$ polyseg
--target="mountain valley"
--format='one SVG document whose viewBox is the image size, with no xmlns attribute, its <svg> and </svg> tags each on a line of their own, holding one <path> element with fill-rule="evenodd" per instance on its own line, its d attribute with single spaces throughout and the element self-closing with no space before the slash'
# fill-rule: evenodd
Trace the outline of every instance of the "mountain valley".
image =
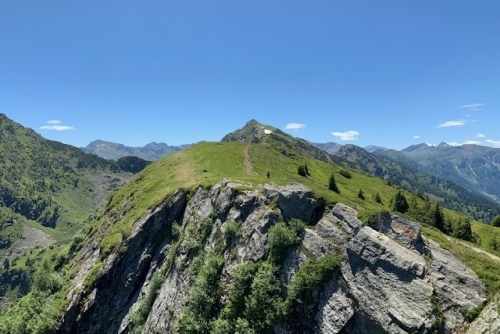
<svg viewBox="0 0 500 334">
<path fill-rule="evenodd" d="M 24 227 L 50 231 L 53 241 L 10 257 L 3 253 L 2 284 L 15 284 L 5 289 L 4 310 L 0 315 L 0 333 L 369 333 L 478 333 L 495 333 L 500 329 L 497 297 L 500 290 L 499 228 L 477 221 L 491 219 L 500 212 L 493 201 L 400 162 L 396 158 L 373 154 L 354 146 L 342 146 L 332 155 L 304 140 L 253 120 L 216 142 L 200 142 L 149 162 L 128 156 L 121 163 L 91 155 L 64 144 L 50 142 L 4 117 L 0 134 L 3 143 L 13 143 L 2 154 L 9 165 L 3 168 L 5 194 L 17 194 L 17 198 L 38 198 L 48 205 L 36 212 L 36 200 L 27 211 L 5 199 L 0 209 L 1 230 L 22 236 Z M 19 152 L 40 152 L 33 161 Z M 43 185 L 30 185 L 36 180 L 45 180 L 40 194 L 33 192 Z M 13 172 L 13 164 L 32 167 Z M 47 165 L 50 171 L 37 167 Z"/>
</svg>

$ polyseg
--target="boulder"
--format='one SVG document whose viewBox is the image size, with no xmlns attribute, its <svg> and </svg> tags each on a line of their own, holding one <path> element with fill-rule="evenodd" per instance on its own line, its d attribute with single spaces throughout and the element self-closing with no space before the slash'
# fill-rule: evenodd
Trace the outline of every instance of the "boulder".
<svg viewBox="0 0 500 334">
<path fill-rule="evenodd" d="M 359 310 L 354 317 L 354 333 L 371 333 L 373 328 L 379 328 L 388 333 L 399 333 L 418 332 L 430 328 L 432 313 L 431 298 L 433 294 L 433 286 L 426 276 L 427 272 L 425 260 L 417 253 L 401 245 L 387 236 L 368 227 L 364 227 L 359 232 L 349 243 L 345 252 L 342 264 L 342 273 L 350 294 L 359 306 Z"/>
</svg>

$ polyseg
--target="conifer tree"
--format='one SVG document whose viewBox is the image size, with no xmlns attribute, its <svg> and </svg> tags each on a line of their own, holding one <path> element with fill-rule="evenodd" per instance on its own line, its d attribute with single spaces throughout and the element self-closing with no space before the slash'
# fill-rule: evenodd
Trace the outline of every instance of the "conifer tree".
<svg viewBox="0 0 500 334">
<path fill-rule="evenodd" d="M 445 219 L 443 212 L 438 201 L 437 203 L 433 204 L 430 210 L 430 221 L 432 225 L 442 231 L 444 231 Z"/>
<path fill-rule="evenodd" d="M 409 205 L 406 198 L 400 190 L 395 194 L 395 195 L 393 199 L 392 208 L 393 210 L 398 212 L 401 213 L 405 213 L 409 210 Z"/>
<path fill-rule="evenodd" d="M 500 227 L 500 215 L 496 215 L 493 219 L 492 218 L 491 225 L 496 227 Z"/>
<path fill-rule="evenodd" d="M 335 178 L 333 174 L 332 173 L 329 179 L 329 187 L 328 185 L 329 190 L 333 191 L 337 193 L 339 193 L 339 190 L 337 186 Z"/>
</svg>

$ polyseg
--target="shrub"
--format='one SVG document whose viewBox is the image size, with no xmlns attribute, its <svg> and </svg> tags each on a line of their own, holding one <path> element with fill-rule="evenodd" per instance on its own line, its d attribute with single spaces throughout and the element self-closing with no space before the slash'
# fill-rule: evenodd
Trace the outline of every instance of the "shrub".
<svg viewBox="0 0 500 334">
<path fill-rule="evenodd" d="M 496 227 L 500 227 L 500 215 L 496 215 L 493 219 L 492 218 L 491 225 Z"/>
<path fill-rule="evenodd" d="M 280 222 L 273 226 L 269 229 L 268 236 L 270 244 L 269 249 L 269 257 L 273 263 L 282 263 L 287 251 L 291 246 L 300 244 L 301 238 L 297 235 L 297 231 L 293 229 L 288 227 L 284 222 Z"/>
<path fill-rule="evenodd" d="M 339 171 L 339 174 L 348 179 L 351 179 L 352 175 L 351 176 L 350 172 L 344 169 L 343 169 Z"/>
<path fill-rule="evenodd" d="M 297 306 L 310 304 L 313 300 L 311 293 L 315 287 L 331 279 L 334 272 L 340 265 L 341 255 L 327 255 L 317 260 L 313 258 L 311 259 L 299 269 L 288 289 L 288 297 L 286 303 L 286 308 L 289 315 L 290 315 L 295 311 Z"/>
<path fill-rule="evenodd" d="M 470 309 L 465 312 L 465 317 L 469 323 L 473 321 L 477 318 L 484 308 L 484 304 L 481 304 L 477 306 Z"/>
<path fill-rule="evenodd" d="M 493 237 L 490 242 L 490 246 L 492 250 L 497 251 L 499 247 L 499 243 L 497 238 L 496 235 L 493 235 Z"/>
<path fill-rule="evenodd" d="M 300 165 L 298 168 L 298 175 L 305 177 L 307 177 L 307 173 L 306 166 L 304 165 Z"/>
<path fill-rule="evenodd" d="M 206 262 L 200 270 L 196 278 L 187 303 L 179 318 L 179 332 L 196 334 L 201 333 L 209 333 L 210 328 L 210 324 L 215 318 L 220 307 L 219 302 L 222 291 L 222 286 L 220 280 L 220 276 L 224 262 L 224 258 L 211 251 L 207 256 Z"/>
<path fill-rule="evenodd" d="M 231 221 L 226 223 L 224 228 L 224 232 L 226 247 L 229 247 L 235 240 L 241 236 L 241 233 L 239 224 L 235 222 Z"/>
<path fill-rule="evenodd" d="M 377 223 L 381 220 L 385 220 L 390 219 L 391 215 L 388 211 L 384 210 L 376 211 L 372 211 L 366 210 L 358 214 L 358 219 L 360 219 L 364 224 L 369 225 L 369 226 Z"/>
<path fill-rule="evenodd" d="M 102 267 L 103 263 L 100 261 L 94 265 L 85 278 L 83 284 L 85 294 L 89 294 L 93 289 L 97 280 L 97 278 L 98 274 Z"/>
<path fill-rule="evenodd" d="M 161 274 L 157 272 L 153 274 L 153 275 L 150 281 L 149 289 L 145 298 L 141 302 L 137 310 L 131 317 L 131 333 L 140 333 L 143 326 L 147 319 L 161 287 L 163 280 Z"/>
<path fill-rule="evenodd" d="M 270 263 L 264 262 L 259 268 L 252 282 L 250 289 L 250 293 L 245 299 L 245 309 L 243 313 L 244 322 L 236 325 L 241 326 L 247 334 L 251 328 L 256 333 L 272 333 L 274 327 L 279 320 L 282 306 L 282 300 L 279 296 L 280 290 L 279 282 L 276 276 L 275 269 Z"/>
<path fill-rule="evenodd" d="M 235 270 L 232 278 L 232 282 L 229 288 L 228 302 L 227 302 L 221 315 L 221 318 L 229 320 L 230 322 L 234 322 L 237 318 L 242 316 L 245 308 L 245 299 L 250 293 L 251 289 L 251 285 L 260 265 L 259 263 L 247 262 L 238 266 Z"/>
</svg>

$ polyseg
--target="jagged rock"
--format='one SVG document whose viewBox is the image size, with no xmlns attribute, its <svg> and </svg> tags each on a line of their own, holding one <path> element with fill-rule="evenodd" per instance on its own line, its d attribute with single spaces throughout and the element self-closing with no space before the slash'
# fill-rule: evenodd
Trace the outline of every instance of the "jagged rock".
<svg viewBox="0 0 500 334">
<path fill-rule="evenodd" d="M 142 286 L 146 277 L 150 271 L 152 263 L 162 256 L 161 251 L 165 244 L 169 242 L 168 236 L 161 242 L 155 242 L 154 237 L 159 235 L 165 230 L 171 229 L 171 224 L 175 221 L 180 221 L 183 213 L 186 201 L 186 195 L 183 191 L 179 191 L 174 194 L 174 198 L 154 210 L 146 214 L 136 222 L 130 236 L 121 248 L 122 252 L 113 253 L 104 260 L 95 280 L 94 288 L 91 293 L 85 296 L 83 283 L 92 267 L 88 266 L 82 267 L 76 276 L 84 278 L 71 289 L 68 295 L 71 299 L 61 326 L 65 332 L 94 333 L 117 332 L 121 325 L 122 320 L 135 303 L 138 287 Z M 87 258 L 82 258 L 83 263 L 92 263 L 99 252 L 96 248 L 94 251 L 85 250 Z"/>
<path fill-rule="evenodd" d="M 305 229 L 301 245 L 290 248 L 279 273 L 282 296 L 287 296 L 287 287 L 300 269 L 311 257 L 320 258 L 328 254 L 344 253 L 341 268 L 329 279 L 312 289 L 312 305 L 306 305 L 301 318 L 295 324 L 283 323 L 275 326 L 275 333 L 296 333 L 299 327 L 302 333 L 385 333 L 427 332 L 435 319 L 433 300 L 442 308 L 443 327 L 447 332 L 464 324 L 463 312 L 484 302 L 484 287 L 473 273 L 455 258 L 431 241 L 427 247 L 421 237 L 418 224 L 392 216 L 374 225 L 380 232 L 362 224 L 355 210 L 343 204 L 336 204 L 332 210 L 319 216 L 321 205 L 307 188 L 294 184 L 284 187 L 269 183 L 257 189 L 240 190 L 248 185 L 237 181 L 224 180 L 210 189 L 199 187 L 188 202 L 185 191 L 178 191 L 169 200 L 145 215 L 134 224 L 131 234 L 118 250 L 103 259 L 97 239 L 92 239 L 78 253 L 74 261 L 76 274 L 68 293 L 69 306 L 59 329 L 58 333 L 128 333 L 131 328 L 131 320 L 148 293 L 151 277 L 162 268 L 166 273 L 151 310 L 142 329 L 143 333 L 173 333 L 195 280 L 190 271 L 195 258 L 192 253 L 193 239 L 199 238 L 201 224 L 211 224 L 208 238 L 197 249 L 209 250 L 225 239 L 225 228 L 230 223 L 238 229 L 238 234 L 230 243 L 224 245 L 224 263 L 220 280 L 224 288 L 220 300 L 222 305 L 227 299 L 234 269 L 243 262 L 265 260 L 269 251 L 268 230 L 281 220 L 297 218 L 314 225 Z M 84 291 L 85 278 L 99 260 L 103 261 L 92 291 Z M 171 234 L 173 224 L 178 224 L 182 238 L 174 246 Z M 103 227 L 103 231 L 110 231 L 112 223 Z"/>
<path fill-rule="evenodd" d="M 356 235 L 363 225 L 361 221 L 357 217 L 357 212 L 352 208 L 342 203 L 337 203 L 334 207 L 332 211 L 332 215 L 336 218 L 336 222 L 350 235 L 352 236 Z"/>
<path fill-rule="evenodd" d="M 267 198 L 271 200 L 278 196 L 278 206 L 281 211 L 283 217 L 286 222 L 293 218 L 299 219 L 306 223 L 311 223 L 319 203 L 314 198 L 312 192 L 301 184 L 293 183 L 285 187 L 279 187 L 274 184 L 267 184 L 264 188 L 264 193 Z"/>
<path fill-rule="evenodd" d="M 317 259 L 327 254 L 334 254 L 338 252 L 335 247 L 331 242 L 326 239 L 322 238 L 314 231 L 309 229 L 305 229 L 303 240 L 303 247 L 313 254 Z"/>
<path fill-rule="evenodd" d="M 316 318 L 318 325 L 318 333 L 325 334 L 333 334 L 340 333 L 346 326 L 353 317 L 355 312 L 355 306 L 353 300 L 348 297 L 346 292 L 342 290 L 336 280 L 330 280 L 324 287 L 321 298 L 319 298 L 319 311 Z"/>
<path fill-rule="evenodd" d="M 302 265 L 307 262 L 308 258 L 298 247 L 295 247 L 289 251 L 282 266 L 280 273 L 280 281 L 283 282 L 283 290 L 282 288 L 283 295 L 287 295 L 288 285 L 292 282 L 293 278 Z"/>
<path fill-rule="evenodd" d="M 331 214 L 327 214 L 316 224 L 315 229 L 316 233 L 323 238 L 331 241 L 335 245 L 340 248 L 345 245 L 348 241 L 348 235 L 339 228 L 337 222 L 340 220 Z"/>
<path fill-rule="evenodd" d="M 426 262 L 419 254 L 408 249 L 386 236 L 368 227 L 363 227 L 348 245 L 343 259 L 342 274 L 347 284 L 349 292 L 353 297 L 361 310 L 355 316 L 354 323 L 369 324 L 367 328 L 356 326 L 353 332 L 358 333 L 366 333 L 371 332 L 371 326 L 377 325 L 387 333 L 401 333 L 416 332 L 430 327 L 430 321 L 432 314 L 431 300 L 433 288 L 426 276 Z M 360 321 L 359 318 L 367 318 Z"/>
<path fill-rule="evenodd" d="M 500 316 L 499 312 L 500 304 L 500 297 L 498 294 L 483 310 L 480 314 L 470 325 L 465 334 L 475 334 L 479 333 L 484 334 L 495 334 L 500 333 Z"/>
<path fill-rule="evenodd" d="M 430 269 L 430 279 L 434 287 L 438 303 L 442 307 L 443 317 L 443 328 L 445 333 L 452 333 L 454 329 L 465 321 L 464 314 L 471 309 L 486 302 L 484 285 L 473 271 L 466 266 L 449 252 L 443 249 L 434 241 L 428 240 L 432 256 L 432 263 Z"/>
<path fill-rule="evenodd" d="M 372 228 L 388 236 L 400 244 L 408 248 L 413 249 L 422 254 L 425 252 L 425 245 L 421 236 L 421 229 L 420 224 L 406 220 L 397 216 L 392 216 L 390 213 L 386 212 L 379 216 L 379 218 L 375 223 L 371 225 Z"/>
</svg>

